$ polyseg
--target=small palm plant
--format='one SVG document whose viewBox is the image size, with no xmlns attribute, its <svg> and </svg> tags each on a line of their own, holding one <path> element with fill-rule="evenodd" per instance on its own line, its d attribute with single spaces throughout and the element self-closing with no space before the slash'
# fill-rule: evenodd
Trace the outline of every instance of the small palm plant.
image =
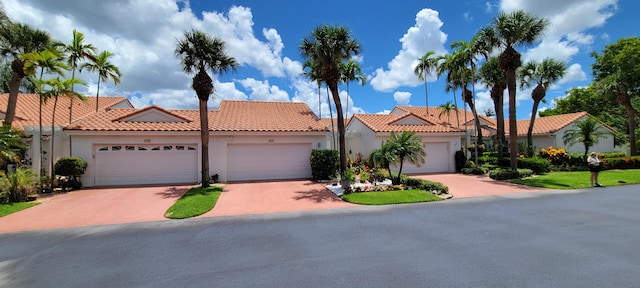
<svg viewBox="0 0 640 288">
<path fill-rule="evenodd" d="M 426 154 L 424 148 L 421 137 L 420 137 L 413 132 L 404 131 L 401 133 L 392 132 L 390 140 L 388 142 L 390 146 L 390 153 L 396 157 L 394 162 L 399 163 L 399 169 L 397 178 L 394 184 L 399 184 L 401 180 L 401 176 L 404 162 L 406 161 L 411 164 L 419 166 L 425 163 L 425 158 Z"/>
<path fill-rule="evenodd" d="M 28 200 L 28 196 L 36 192 L 35 186 L 36 182 L 32 170 L 25 168 L 17 168 L 15 172 L 11 172 L 0 179 L 0 203 L 7 203 L 24 202 Z"/>
</svg>

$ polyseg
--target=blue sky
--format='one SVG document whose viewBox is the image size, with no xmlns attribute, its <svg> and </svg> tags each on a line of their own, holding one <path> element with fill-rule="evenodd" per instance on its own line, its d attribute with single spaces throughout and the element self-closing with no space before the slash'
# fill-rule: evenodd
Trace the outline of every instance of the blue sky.
<svg viewBox="0 0 640 288">
<path fill-rule="evenodd" d="M 425 106 L 424 86 L 413 73 L 413 66 L 418 57 L 431 49 L 440 54 L 449 53 L 450 44 L 457 40 L 469 41 L 480 27 L 487 25 L 501 11 L 525 10 L 535 15 L 548 18 L 551 22 L 545 38 L 534 46 L 520 49 L 524 60 L 552 57 L 567 63 L 567 75 L 547 92 L 547 104 L 541 104 L 540 110 L 552 107 L 554 98 L 563 97 L 568 88 L 588 85 L 591 80 L 592 51 L 601 51 L 604 45 L 617 41 L 620 37 L 637 36 L 639 3 L 631 0 L 572 0 L 432 1 L 343 1 L 327 0 L 319 2 L 278 0 L 264 1 L 191 0 L 187 1 L 151 0 L 127 1 L 99 1 L 3 0 L 5 10 L 12 19 L 30 24 L 46 31 L 63 42 L 69 42 L 74 28 L 84 33 L 87 41 L 100 49 L 115 53 L 113 61 L 123 72 L 122 83 L 117 86 L 109 83 L 101 88 L 101 95 L 128 96 L 137 108 L 153 104 L 172 109 L 198 109 L 195 94 L 190 88 L 191 78 L 182 72 L 173 51 L 176 39 L 183 31 L 197 28 L 226 40 L 228 54 L 236 58 L 241 65 L 236 72 L 214 77 L 216 91 L 209 107 L 215 109 L 222 99 L 306 102 L 317 113 L 319 104 L 315 84 L 300 76 L 302 59 L 297 46 L 316 26 L 324 24 L 347 26 L 364 49 L 357 59 L 369 81 L 364 87 L 352 82 L 348 95 L 341 86 L 343 104 L 349 101 L 349 113 L 384 113 L 399 105 Z M 430 106 L 436 106 L 453 99 L 453 95 L 444 92 L 444 83 L 433 75 L 428 81 Z M 528 118 L 531 113 L 530 89 L 518 92 L 518 119 Z M 478 85 L 476 89 L 478 111 L 482 114 L 486 108 L 493 107 L 486 88 Z M 85 92 L 93 95 L 96 90 L 96 76 L 82 72 L 81 77 L 90 83 Z M 327 95 L 322 90 L 322 117 L 328 117 Z"/>
</svg>

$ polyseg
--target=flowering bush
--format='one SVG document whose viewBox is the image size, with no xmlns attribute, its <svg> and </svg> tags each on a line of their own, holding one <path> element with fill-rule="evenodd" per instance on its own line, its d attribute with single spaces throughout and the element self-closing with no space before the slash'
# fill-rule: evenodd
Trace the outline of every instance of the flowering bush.
<svg viewBox="0 0 640 288">
<path fill-rule="evenodd" d="M 550 162 L 554 165 L 562 165 L 567 164 L 569 158 L 567 152 L 564 148 L 555 148 L 551 146 L 550 146 L 546 149 L 542 148 L 540 151 L 539 156 L 544 159 L 548 160 Z"/>
</svg>

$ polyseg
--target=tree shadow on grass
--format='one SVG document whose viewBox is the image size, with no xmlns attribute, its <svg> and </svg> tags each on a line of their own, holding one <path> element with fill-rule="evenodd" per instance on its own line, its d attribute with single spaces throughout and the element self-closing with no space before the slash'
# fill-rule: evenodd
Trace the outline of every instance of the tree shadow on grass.
<svg viewBox="0 0 640 288">
<path fill-rule="evenodd" d="M 345 202 L 330 191 L 326 189 L 312 189 L 314 190 L 300 191 L 295 192 L 296 196 L 293 197 L 294 200 L 309 200 L 315 203 L 334 202 Z"/>
</svg>

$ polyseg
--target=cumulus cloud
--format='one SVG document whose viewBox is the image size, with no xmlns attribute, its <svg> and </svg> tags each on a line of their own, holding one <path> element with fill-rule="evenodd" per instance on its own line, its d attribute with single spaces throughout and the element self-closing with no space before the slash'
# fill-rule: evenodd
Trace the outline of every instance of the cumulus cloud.
<svg viewBox="0 0 640 288">
<path fill-rule="evenodd" d="M 396 101 L 398 105 L 408 105 L 411 97 L 413 95 L 409 92 L 396 91 L 393 95 L 394 100 Z"/>
<path fill-rule="evenodd" d="M 289 96 L 287 92 L 282 90 L 278 87 L 274 85 L 270 85 L 267 80 L 261 81 L 257 80 L 253 78 L 246 78 L 248 79 L 239 80 L 237 81 L 247 90 L 251 91 L 248 97 L 252 100 L 273 101 L 289 101 Z"/>
<path fill-rule="evenodd" d="M 388 70 L 381 68 L 376 69 L 371 78 L 370 82 L 375 90 L 387 92 L 392 91 L 401 86 L 415 86 L 420 84 L 420 82 L 410 67 L 414 67 L 418 63 L 418 59 L 423 56 L 426 52 L 432 50 L 436 52 L 436 55 L 441 55 L 447 53 L 444 44 L 448 36 L 441 29 L 443 23 L 439 18 L 439 12 L 429 9 L 423 9 L 417 13 L 414 26 L 410 27 L 400 40 L 402 47 L 398 53 L 387 65 Z M 435 81 L 435 74 L 428 77 L 428 81 Z"/>
</svg>

